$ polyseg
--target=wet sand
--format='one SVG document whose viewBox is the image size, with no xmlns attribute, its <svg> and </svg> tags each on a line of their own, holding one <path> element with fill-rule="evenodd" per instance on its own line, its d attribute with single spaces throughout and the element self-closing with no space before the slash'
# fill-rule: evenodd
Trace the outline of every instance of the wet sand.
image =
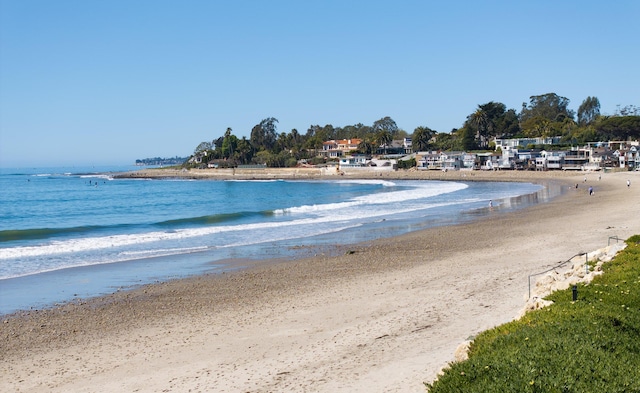
<svg viewBox="0 0 640 393">
<path fill-rule="evenodd" d="M 513 319 L 524 305 L 528 287 L 528 275 L 543 270 L 578 253 L 605 247 L 611 235 L 625 238 L 640 233 L 640 172 L 600 173 L 580 173 L 548 172 L 490 172 L 482 173 L 441 172 L 428 174 L 448 179 L 516 181 L 560 181 L 568 192 L 550 202 L 506 214 L 497 207 L 481 222 L 431 229 L 357 245 L 338 257 L 317 256 L 301 260 L 269 263 L 239 272 L 202 276 L 146 286 L 140 289 L 73 303 L 50 310 L 25 312 L 3 317 L 0 326 L 0 390 L 27 392 L 199 391 L 235 392 L 424 392 L 423 382 L 433 380 L 441 368 L 454 359 L 454 351 L 461 342 L 482 331 Z M 389 172 L 380 177 L 411 178 L 411 172 Z M 595 194 L 588 196 L 587 187 L 594 186 Z"/>
</svg>

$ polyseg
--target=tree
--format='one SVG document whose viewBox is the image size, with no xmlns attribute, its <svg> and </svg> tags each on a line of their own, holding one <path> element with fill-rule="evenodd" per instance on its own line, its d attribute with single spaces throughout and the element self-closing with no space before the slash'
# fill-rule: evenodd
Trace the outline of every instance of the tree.
<svg viewBox="0 0 640 393">
<path fill-rule="evenodd" d="M 374 153 L 376 149 L 375 143 L 372 141 L 370 136 L 363 138 L 359 144 L 357 149 L 359 153 L 369 155 Z"/>
<path fill-rule="evenodd" d="M 240 163 L 245 164 L 250 163 L 253 157 L 253 148 L 250 142 L 244 137 L 238 141 L 235 157 Z"/>
<path fill-rule="evenodd" d="M 212 148 L 219 149 L 221 149 L 224 138 L 225 137 L 220 137 L 212 141 Z M 230 130 L 230 128 L 227 129 Z"/>
<path fill-rule="evenodd" d="M 621 108 L 618 104 L 614 116 L 640 116 L 640 107 L 632 105 L 627 105 Z"/>
<path fill-rule="evenodd" d="M 456 132 L 456 136 L 459 141 L 459 145 L 462 149 L 467 151 L 469 150 L 473 150 L 477 147 L 473 131 L 467 125 Z"/>
<path fill-rule="evenodd" d="M 460 131 L 457 129 L 452 129 L 450 133 L 437 133 L 435 136 L 435 147 L 440 150 L 453 150 L 458 148 L 459 142 L 457 135 Z"/>
<path fill-rule="evenodd" d="M 558 96 L 554 93 L 550 93 L 538 96 L 531 96 L 529 106 L 523 103 L 523 107 L 520 117 L 521 130 L 523 135 L 529 137 L 551 136 L 561 134 L 563 130 L 565 119 L 574 119 L 574 112 L 567 108 L 569 101 L 567 98 Z"/>
<path fill-rule="evenodd" d="M 600 103 L 597 97 L 588 96 L 582 103 L 578 109 L 577 116 L 579 125 L 584 126 L 592 124 L 597 118 L 600 114 Z"/>
<path fill-rule="evenodd" d="M 372 131 L 377 134 L 381 132 L 385 132 L 389 133 L 392 139 L 396 137 L 398 133 L 398 127 L 395 121 L 388 116 L 374 122 L 372 127 Z"/>
<path fill-rule="evenodd" d="M 522 127 L 523 135 L 528 138 L 546 137 L 551 135 L 554 131 L 558 125 L 557 129 L 560 130 L 563 124 L 562 122 L 552 122 L 548 119 L 544 117 L 540 116 L 535 116 L 537 117 L 530 118 L 522 122 Z"/>
<path fill-rule="evenodd" d="M 415 157 L 413 157 L 407 160 L 398 160 L 397 163 L 397 168 L 400 169 L 408 169 L 412 168 L 416 166 L 416 162 Z"/>
<path fill-rule="evenodd" d="M 437 132 L 427 127 L 419 126 L 414 131 L 412 138 L 412 144 L 415 151 L 424 151 L 428 150 L 431 144 L 431 140 Z"/>
<path fill-rule="evenodd" d="M 401 140 L 407 137 L 409 137 L 409 133 L 403 129 L 399 128 L 398 129 L 396 133 L 396 137 L 395 139 Z"/>
<path fill-rule="evenodd" d="M 496 137 L 505 138 L 509 138 L 517 136 L 521 133 L 520 124 L 518 116 L 514 109 L 509 109 L 501 116 L 495 120 L 494 128 L 494 132 Z"/>
<path fill-rule="evenodd" d="M 293 128 L 295 129 L 292 129 L 289 135 L 290 135 L 290 148 L 295 151 L 299 151 L 300 150 L 303 143 L 303 136 L 298 133 L 297 129 Z"/>
<path fill-rule="evenodd" d="M 388 146 L 392 141 L 393 140 L 391 132 L 384 130 L 380 130 L 376 135 L 376 141 L 378 146 L 382 146 L 384 149 L 384 154 L 386 154 L 386 150 Z"/>
<path fill-rule="evenodd" d="M 230 127 L 228 130 L 228 134 L 226 133 L 222 143 L 221 152 L 221 156 L 224 158 L 233 158 L 238 145 L 238 138 L 234 135 L 230 134 Z"/>
<path fill-rule="evenodd" d="M 212 146 L 211 142 L 201 142 L 196 148 L 194 152 L 194 154 L 197 154 L 202 153 L 206 151 L 212 150 Z"/>
<path fill-rule="evenodd" d="M 574 120 L 569 118 L 565 118 L 562 124 L 562 138 L 564 141 L 568 141 L 572 139 L 574 130 L 577 126 L 577 124 Z"/>
<path fill-rule="evenodd" d="M 616 140 L 620 141 L 637 139 L 640 138 L 640 116 L 614 116 L 602 119 L 594 124 L 594 126 L 598 139 L 603 140 Z"/>
<path fill-rule="evenodd" d="M 264 119 L 257 125 L 253 127 L 250 137 L 250 141 L 256 149 L 261 150 L 270 150 L 274 147 L 277 137 L 276 127 L 277 119 L 272 117 L 270 118 Z"/>
<path fill-rule="evenodd" d="M 475 126 L 476 131 L 475 136 L 475 140 L 479 147 L 487 147 L 487 141 L 489 132 L 489 128 L 491 128 L 491 123 L 487 114 L 483 109 L 479 107 L 469 118 L 471 125 Z"/>
<path fill-rule="evenodd" d="M 520 133 L 519 120 L 517 115 L 514 109 L 506 110 L 506 106 L 502 103 L 493 101 L 479 105 L 475 112 L 468 116 L 463 127 L 469 128 L 475 135 L 475 140 L 478 147 L 486 148 L 493 137 L 509 137 Z"/>
<path fill-rule="evenodd" d="M 520 116 L 520 120 L 523 122 L 531 118 L 538 117 L 542 117 L 547 119 L 552 122 L 562 122 L 565 117 L 574 118 L 574 112 L 568 109 L 568 105 L 570 101 L 568 98 L 559 96 L 553 92 L 536 96 L 531 96 L 529 105 L 524 104 Z"/>
</svg>

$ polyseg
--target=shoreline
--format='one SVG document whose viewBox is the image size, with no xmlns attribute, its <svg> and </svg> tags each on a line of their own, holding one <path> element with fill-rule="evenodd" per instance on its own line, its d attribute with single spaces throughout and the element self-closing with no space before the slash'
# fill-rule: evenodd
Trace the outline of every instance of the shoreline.
<svg viewBox="0 0 640 393">
<path fill-rule="evenodd" d="M 624 238 L 639 233 L 640 174 L 630 173 L 589 174 L 578 173 L 530 176 L 514 180 L 516 172 L 494 172 L 481 180 L 501 181 L 559 181 L 569 186 L 580 182 L 580 190 L 571 190 L 549 202 L 509 213 L 496 213 L 482 222 L 429 229 L 352 246 L 349 253 L 333 257 L 318 256 L 292 261 L 270 263 L 237 272 L 195 277 L 151 285 L 90 300 L 80 300 L 55 309 L 5 316 L 0 326 L 0 388 L 29 391 L 66 391 L 73 390 L 122 391 L 203 390 L 264 392 L 269 391 L 425 391 L 422 382 L 434 380 L 439 370 L 454 358 L 455 347 L 470 336 L 513 319 L 524 304 L 527 276 L 582 251 L 591 251 L 605 246 L 609 235 Z M 480 180 L 480 176 L 440 172 L 442 180 Z M 582 181 L 584 175 L 597 192 L 590 197 Z M 632 187 L 628 188 L 624 182 L 631 177 Z"/>
<path fill-rule="evenodd" d="M 73 266 L 32 273 L 21 276 L 0 279 L 0 318 L 22 311 L 52 308 L 77 300 L 107 295 L 111 292 L 134 289 L 150 283 L 184 278 L 195 275 L 234 270 L 239 260 L 250 258 L 260 261 L 276 258 L 278 254 L 284 260 L 300 259 L 315 254 L 324 253 L 334 255 L 339 254 L 352 245 L 361 242 L 370 241 L 377 237 L 368 235 L 369 231 L 360 235 L 349 234 L 348 244 L 343 236 L 336 237 L 330 241 L 318 242 L 307 239 L 300 239 L 286 246 L 243 257 L 236 252 L 231 265 L 225 260 L 212 259 L 207 262 L 206 257 L 200 257 L 200 265 L 179 272 L 171 269 L 179 257 L 172 255 L 84 265 Z M 487 205 L 481 205 L 462 213 L 433 215 L 428 219 L 405 225 L 403 230 L 396 230 L 393 234 L 387 231 L 380 235 L 386 237 L 396 236 L 407 231 L 416 230 L 420 227 L 452 225 L 464 222 L 480 220 L 488 213 Z M 563 188 L 557 180 L 540 180 L 540 190 L 515 197 L 502 198 L 503 202 L 495 202 L 494 210 L 517 210 L 532 204 L 541 203 L 562 193 Z M 133 278 L 128 280 L 124 277 L 128 268 L 141 272 Z M 337 178 L 333 177 L 326 180 L 316 180 L 323 182 L 358 181 L 351 179 Z M 160 175 L 162 179 L 177 180 L 172 176 L 164 176 L 164 170 L 157 170 L 156 176 Z M 495 182 L 507 191 L 512 187 L 505 182 Z M 381 180 L 386 183 L 394 183 L 396 178 Z M 147 279 L 144 275 L 144 270 L 152 272 Z M 473 182 L 466 182 L 463 177 L 459 182 L 464 182 L 474 187 Z M 400 178 L 397 184 L 411 180 Z M 208 171 L 207 175 L 216 174 L 216 171 Z M 108 277 L 119 277 L 119 281 Z"/>
<path fill-rule="evenodd" d="M 495 171 L 465 170 L 451 171 L 410 169 L 406 170 L 381 170 L 359 169 L 350 168 L 338 171 L 334 168 L 276 168 L 254 169 L 192 169 L 188 170 L 169 168 L 153 168 L 112 174 L 115 179 L 168 179 L 172 178 L 212 180 L 324 180 L 357 179 L 412 180 L 448 180 L 471 181 L 510 181 L 515 182 L 538 181 L 544 179 L 567 179 L 582 176 L 592 176 L 596 174 L 602 176 L 605 172 L 545 171 L 529 171 L 501 170 Z M 606 174 L 620 172 L 615 170 Z"/>
</svg>

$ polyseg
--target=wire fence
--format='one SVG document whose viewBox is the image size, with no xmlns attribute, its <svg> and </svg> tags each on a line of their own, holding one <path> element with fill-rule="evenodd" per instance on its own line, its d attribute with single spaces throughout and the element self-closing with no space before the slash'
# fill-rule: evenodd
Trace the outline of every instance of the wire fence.
<svg viewBox="0 0 640 393">
<path fill-rule="evenodd" d="M 547 273 L 561 267 L 562 266 L 572 261 L 576 257 L 584 255 L 585 257 L 585 265 L 588 272 L 588 255 L 585 251 L 580 253 L 576 254 L 569 259 L 558 264 L 544 271 L 532 274 L 528 276 L 528 285 L 529 289 L 528 296 L 529 300 L 531 297 L 531 278 L 539 275 Z"/>
<path fill-rule="evenodd" d="M 610 236 L 608 239 L 608 247 L 610 244 L 612 239 L 616 240 L 616 243 L 620 241 L 625 241 L 625 239 L 622 239 L 617 236 Z"/>
<path fill-rule="evenodd" d="M 528 276 L 528 298 L 531 299 L 531 278 L 543 274 L 547 273 L 561 267 L 566 264 L 572 261 L 576 257 L 584 255 L 585 257 L 585 273 L 588 274 L 588 253 L 584 252 L 580 252 L 567 260 L 560 263 L 544 271 L 532 274 Z M 617 236 L 610 236 L 608 239 L 607 246 L 611 246 L 611 240 L 615 240 L 616 242 L 625 241 L 625 239 L 622 239 Z"/>
</svg>

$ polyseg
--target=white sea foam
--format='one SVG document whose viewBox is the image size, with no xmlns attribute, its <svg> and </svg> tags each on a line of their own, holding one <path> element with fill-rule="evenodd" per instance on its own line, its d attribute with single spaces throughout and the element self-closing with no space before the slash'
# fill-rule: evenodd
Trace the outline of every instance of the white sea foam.
<svg viewBox="0 0 640 393">
<path fill-rule="evenodd" d="M 386 180 L 368 179 L 346 179 L 344 180 L 338 180 L 334 182 L 336 183 L 351 184 L 379 184 L 385 186 L 394 186 L 397 184 L 394 182 Z"/>
<path fill-rule="evenodd" d="M 325 228 L 322 232 L 327 233 L 334 231 L 336 227 L 340 230 L 360 224 L 350 222 L 356 219 L 362 220 L 414 211 L 417 207 L 408 204 L 392 210 L 380 209 L 357 209 L 344 211 L 337 215 L 333 214 L 316 217 L 309 217 L 288 221 L 281 221 L 221 226 L 212 226 L 166 231 L 155 231 L 142 233 L 71 239 L 60 241 L 53 241 L 43 245 L 15 247 L 0 249 L 0 260 L 44 256 L 48 256 L 130 246 L 158 242 L 170 241 L 235 232 L 256 233 L 260 231 L 265 231 L 270 241 L 277 240 L 276 230 L 294 227 L 311 227 L 326 223 L 332 223 L 329 229 Z M 449 205 L 457 202 L 450 203 L 435 203 L 419 205 L 419 209 L 425 209 Z M 300 237 L 299 231 L 286 230 L 295 235 L 283 237 L 288 238 Z M 253 235 L 249 241 L 243 242 L 243 245 L 256 243 L 256 239 Z"/>
<path fill-rule="evenodd" d="M 443 182 L 435 186 L 432 184 L 418 184 L 413 188 L 405 190 L 365 195 L 365 196 L 356 197 L 350 201 L 336 203 L 305 205 L 283 209 L 278 209 L 274 213 L 279 215 L 286 214 L 298 214 L 328 212 L 344 214 L 344 211 L 359 205 L 387 205 L 398 202 L 407 203 L 414 200 L 436 196 L 461 190 L 468 187 L 465 183 Z"/>
<path fill-rule="evenodd" d="M 165 256 L 172 255 L 184 254 L 205 251 L 211 248 L 206 246 L 202 246 L 200 247 L 174 248 L 166 249 L 153 249 L 133 251 L 124 251 L 118 254 L 127 258 L 127 259 L 136 258 L 140 258 L 152 256 L 161 255 Z"/>
<path fill-rule="evenodd" d="M 507 197 L 512 195 L 512 189 L 489 190 L 490 194 L 475 194 L 472 198 L 466 193 L 452 194 L 469 187 L 466 183 L 454 182 L 389 181 L 380 179 L 364 180 L 341 179 L 330 182 L 336 193 L 329 198 L 309 198 L 317 204 L 300 205 L 276 210 L 273 216 L 246 216 L 238 220 L 262 220 L 258 222 L 229 221 L 219 225 L 199 226 L 188 228 L 177 226 L 170 227 L 165 230 L 153 229 L 141 233 L 141 224 L 122 231 L 89 232 L 73 239 L 68 236 L 17 243 L 6 243 L 0 250 L 0 279 L 23 276 L 73 267 L 111 263 L 167 256 L 192 254 L 205 252 L 202 256 L 194 255 L 194 259 L 209 258 L 214 261 L 218 254 L 235 253 L 234 248 L 240 253 L 253 249 L 253 245 L 266 245 L 281 241 L 297 244 L 297 240 L 344 231 L 345 235 L 357 238 L 359 231 L 349 233 L 350 229 L 374 223 L 407 219 L 418 220 L 422 217 L 429 221 L 431 214 L 424 212 L 430 209 L 455 205 L 482 202 L 487 195 L 491 195 L 494 201 L 503 195 Z M 200 186 L 189 188 L 191 195 L 206 195 L 215 210 L 227 197 L 228 187 L 219 193 L 209 193 L 209 186 L 216 183 L 189 181 Z M 166 189 L 183 191 L 179 188 L 166 188 L 172 181 L 153 183 L 155 189 L 163 190 L 161 195 L 173 195 Z M 373 185 L 379 185 L 383 187 L 335 187 L 335 183 Z M 300 180 L 305 183 L 325 183 L 318 180 Z M 313 195 L 315 186 L 307 185 L 309 195 Z M 167 204 L 160 204 L 152 198 L 152 208 L 154 203 L 164 209 Z M 137 212 L 139 207 L 133 208 L 129 205 L 122 207 Z M 116 203 L 111 205 L 116 212 L 121 206 Z M 270 190 L 250 186 L 246 189 Z M 360 195 L 361 189 L 372 193 Z M 260 196 L 274 199 L 274 194 Z M 260 211 L 261 205 L 249 208 Z M 145 214 L 158 214 L 148 209 Z M 121 181 L 122 185 L 129 185 L 134 183 Z M 147 186 L 137 191 L 146 192 Z M 163 218 L 150 222 L 162 222 Z M 180 213 L 187 218 L 189 213 Z M 83 177 L 97 177 L 92 174 Z"/>
<path fill-rule="evenodd" d="M 264 232 L 268 240 L 273 241 L 298 237 L 307 232 L 306 228 L 314 228 L 325 233 L 359 224 L 364 220 L 370 220 L 386 216 L 406 213 L 419 209 L 425 209 L 444 206 L 461 202 L 441 203 L 427 203 L 425 198 L 452 192 L 467 188 L 464 183 L 442 182 L 435 185 L 416 182 L 411 188 L 395 191 L 360 196 L 345 202 L 300 206 L 276 211 L 276 215 L 292 214 L 293 220 L 280 220 L 245 224 L 210 226 L 160 231 L 77 238 L 49 242 L 37 245 L 0 248 L 0 260 L 40 257 L 52 257 L 60 255 L 112 249 L 121 251 L 119 255 L 128 257 L 141 256 L 146 252 L 155 255 L 162 255 L 166 253 L 183 253 L 191 251 L 184 248 L 170 249 L 148 247 L 148 251 L 123 249 L 130 246 L 211 236 L 241 232 L 242 236 L 234 236 L 244 245 L 262 241 L 258 233 Z M 216 243 L 216 247 L 231 247 L 230 243 L 225 244 L 223 238 L 216 237 L 214 240 L 222 239 L 223 243 Z M 393 182 L 381 182 L 392 186 Z M 365 182 L 381 183 L 379 180 Z"/>
</svg>

